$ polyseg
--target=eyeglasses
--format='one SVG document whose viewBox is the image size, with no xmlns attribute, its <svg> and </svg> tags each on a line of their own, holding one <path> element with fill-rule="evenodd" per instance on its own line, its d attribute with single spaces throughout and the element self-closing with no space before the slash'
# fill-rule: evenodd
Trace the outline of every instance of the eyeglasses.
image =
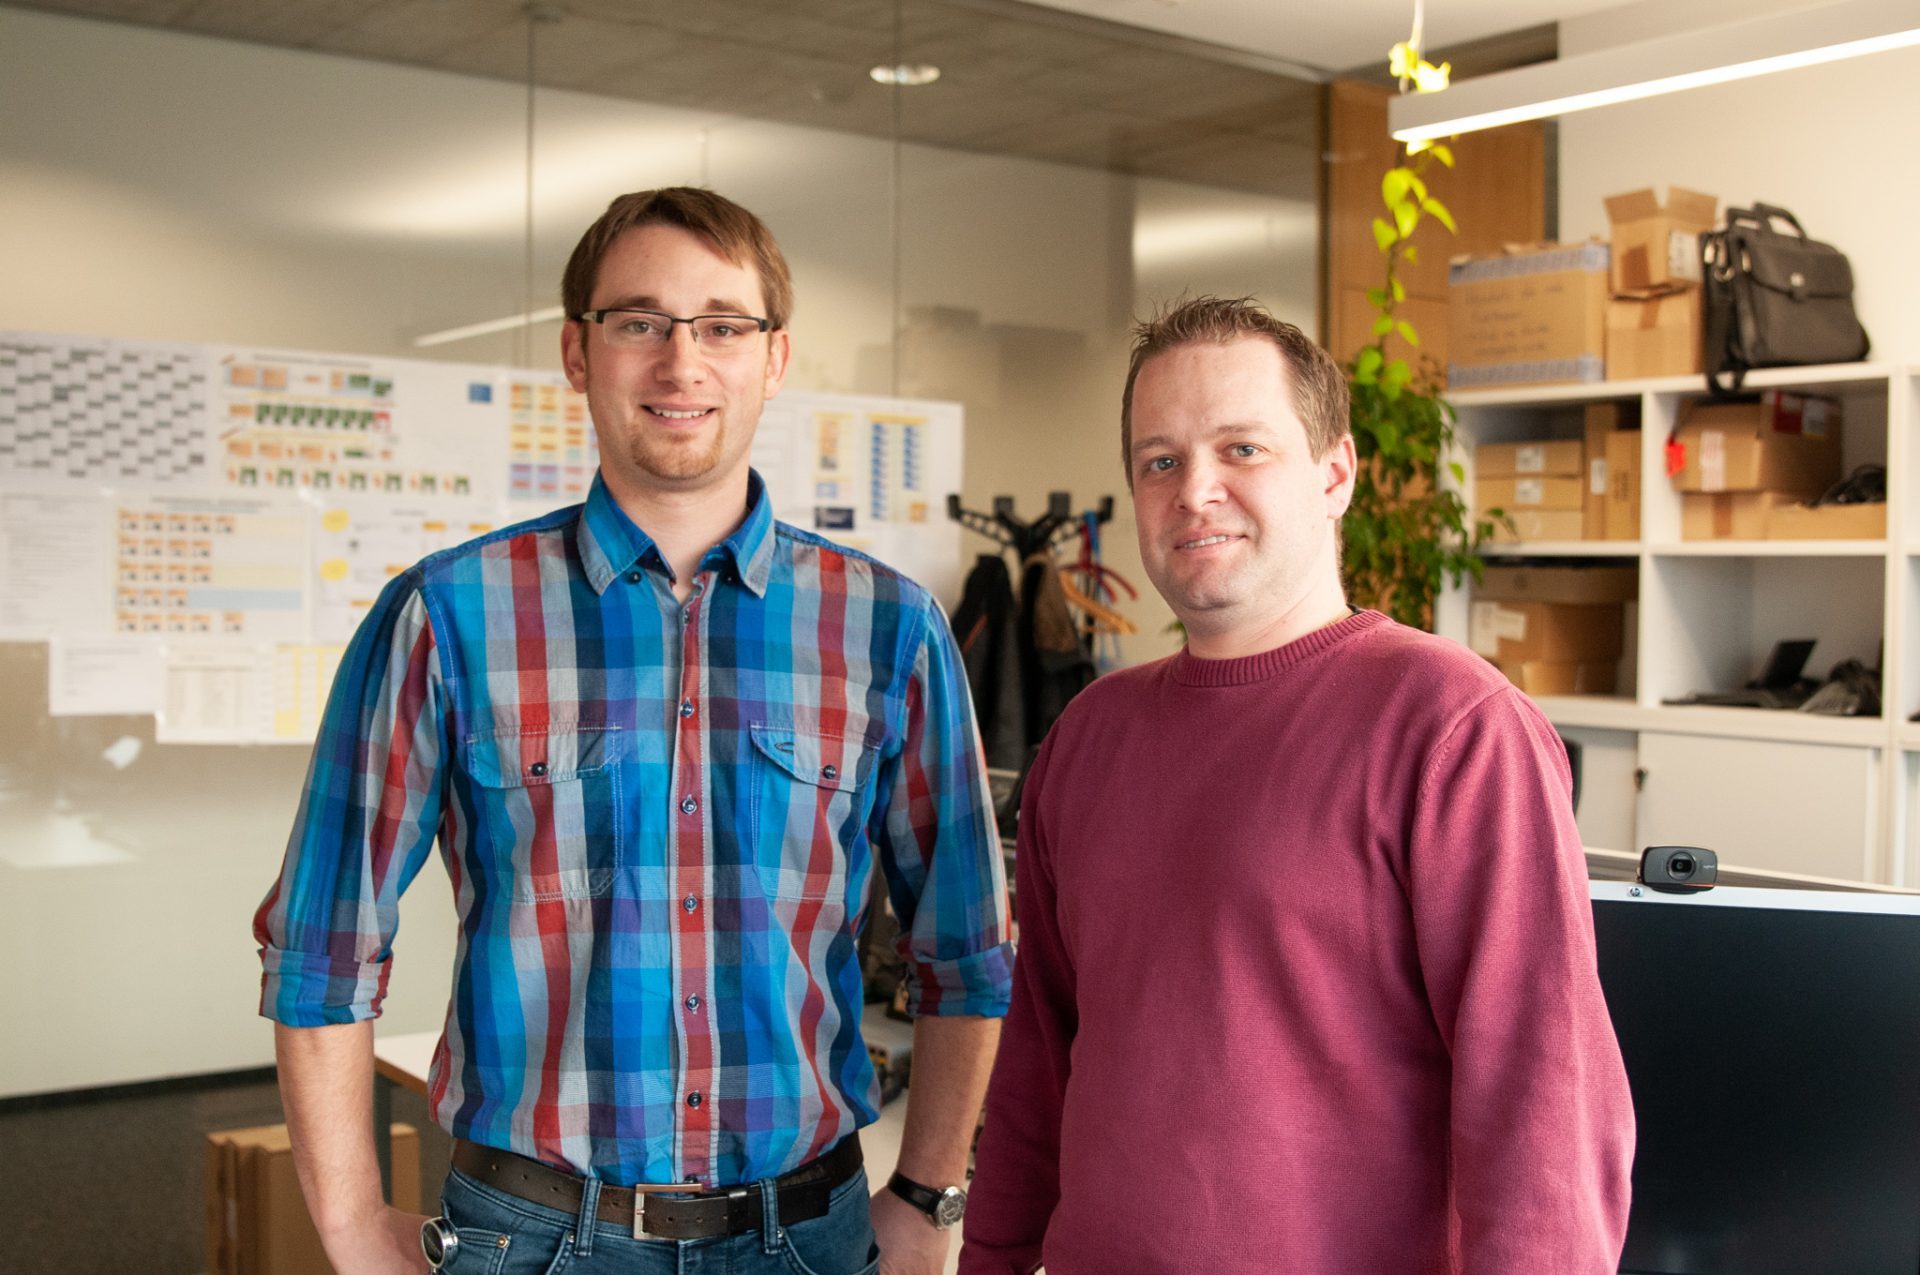
<svg viewBox="0 0 1920 1275">
<path fill-rule="evenodd" d="M 701 350 L 715 355 L 735 352 L 745 347 L 753 336 L 770 329 L 770 320 L 754 316 L 735 314 L 709 314 L 684 318 L 653 310 L 626 308 L 606 308 L 575 316 L 576 320 L 599 325 L 606 344 L 622 348 L 658 348 L 670 343 L 674 325 L 685 324 Z"/>
</svg>

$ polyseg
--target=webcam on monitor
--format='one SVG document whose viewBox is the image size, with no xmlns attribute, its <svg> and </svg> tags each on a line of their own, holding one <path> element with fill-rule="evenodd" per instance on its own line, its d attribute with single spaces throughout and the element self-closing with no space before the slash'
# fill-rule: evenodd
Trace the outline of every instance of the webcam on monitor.
<svg viewBox="0 0 1920 1275">
<path fill-rule="evenodd" d="M 1713 888 L 1717 879 L 1717 854 L 1709 849 L 1685 846 L 1655 846 L 1644 849 L 1637 880 L 1643 885 L 1658 892 L 1681 894 L 1696 893 Z"/>
</svg>

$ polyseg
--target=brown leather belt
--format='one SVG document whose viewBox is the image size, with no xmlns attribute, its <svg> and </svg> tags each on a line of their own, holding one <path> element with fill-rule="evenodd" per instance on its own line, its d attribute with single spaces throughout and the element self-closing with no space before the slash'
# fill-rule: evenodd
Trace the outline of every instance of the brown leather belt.
<svg viewBox="0 0 1920 1275">
<path fill-rule="evenodd" d="M 760 1186 L 756 1185 L 706 1192 L 690 1192 L 686 1183 L 601 1188 L 596 1214 L 600 1220 L 631 1227 L 636 1238 L 688 1240 L 744 1233 L 761 1227 L 763 1218 Z M 547 1208 L 577 1213 L 583 1196 L 582 1179 L 513 1153 L 456 1139 L 452 1157 L 453 1167 L 485 1185 Z M 775 1180 L 779 1224 L 786 1227 L 827 1214 L 832 1191 L 853 1177 L 864 1164 L 858 1133 L 849 1135 L 828 1152 Z"/>
</svg>

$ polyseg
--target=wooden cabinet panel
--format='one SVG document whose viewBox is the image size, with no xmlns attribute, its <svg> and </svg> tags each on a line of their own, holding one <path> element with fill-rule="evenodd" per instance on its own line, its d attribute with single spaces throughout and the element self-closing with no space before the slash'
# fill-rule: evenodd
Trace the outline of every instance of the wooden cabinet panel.
<svg viewBox="0 0 1920 1275">
<path fill-rule="evenodd" d="M 1446 263 L 1456 254 L 1492 252 L 1504 244 L 1538 242 L 1545 234 L 1545 131 L 1536 121 L 1462 136 L 1451 144 L 1457 163 L 1452 171 L 1434 164 L 1428 174 L 1430 191 L 1453 212 L 1461 233 L 1456 236 L 1429 220 L 1414 236 L 1419 260 L 1404 267 L 1401 277 L 1410 297 L 1436 304 L 1439 319 L 1409 317 L 1419 331 L 1424 349 L 1445 360 Z M 1382 260 L 1371 229 L 1373 219 L 1385 213 L 1379 190 L 1382 176 L 1396 162 L 1398 151 L 1387 130 L 1388 89 L 1356 81 L 1337 81 L 1329 87 L 1329 153 L 1327 234 L 1328 284 L 1324 333 L 1336 358 L 1347 358 L 1371 337 L 1363 325 L 1356 340 L 1347 292 L 1364 305 L 1364 290 L 1382 285 Z"/>
</svg>

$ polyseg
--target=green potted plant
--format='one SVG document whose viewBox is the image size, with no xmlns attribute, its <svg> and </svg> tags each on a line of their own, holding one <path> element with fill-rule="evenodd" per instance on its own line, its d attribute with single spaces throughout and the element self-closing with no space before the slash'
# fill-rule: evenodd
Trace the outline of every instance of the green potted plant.
<svg viewBox="0 0 1920 1275">
<path fill-rule="evenodd" d="M 1478 581 L 1484 564 L 1478 551 L 1500 510 L 1476 520 L 1461 493 L 1465 473 L 1454 458 L 1456 411 L 1443 397 L 1444 372 L 1433 358 L 1423 356 L 1417 369 L 1404 358 L 1387 356 L 1387 340 L 1395 335 L 1417 350 L 1419 333 L 1396 311 L 1407 295 L 1398 274 L 1401 263 L 1418 261 L 1411 237 L 1430 218 L 1455 233 L 1453 214 L 1429 192 L 1424 176 L 1433 162 L 1451 168 L 1455 158 L 1444 143 L 1410 143 L 1400 162 L 1383 176 L 1381 191 L 1387 215 L 1373 219 L 1373 232 L 1384 263 L 1384 285 L 1366 293 L 1377 312 L 1371 341 L 1346 365 L 1352 398 L 1351 425 L 1360 464 L 1354 496 L 1342 524 L 1343 566 L 1350 595 L 1357 603 L 1380 609 L 1405 624 L 1431 629 L 1434 603 L 1442 588 L 1469 575 Z M 1445 86 L 1448 68 L 1421 61 L 1415 41 L 1394 46 L 1393 73 L 1424 91 Z"/>
</svg>

